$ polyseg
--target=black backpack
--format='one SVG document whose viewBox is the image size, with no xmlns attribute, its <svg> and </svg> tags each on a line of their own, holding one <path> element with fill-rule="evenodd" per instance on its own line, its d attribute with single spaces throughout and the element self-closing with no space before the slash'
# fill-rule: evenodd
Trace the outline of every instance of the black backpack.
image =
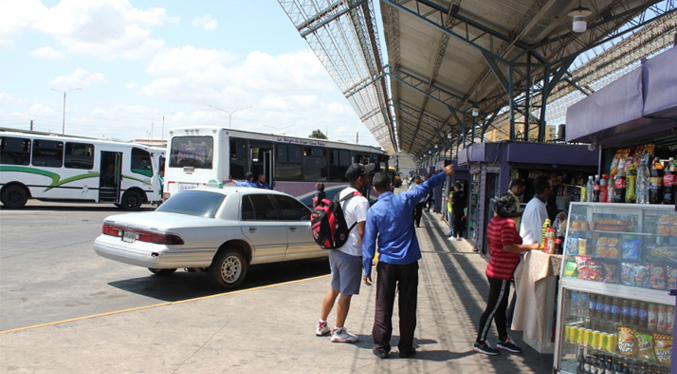
<svg viewBox="0 0 677 374">
<path fill-rule="evenodd" d="M 335 199 L 331 201 L 325 198 L 318 202 L 317 206 L 313 210 L 310 217 L 312 231 L 315 242 L 324 249 L 334 249 L 342 247 L 347 241 L 351 229 L 355 226 L 356 222 L 348 228 L 342 209 L 342 203 L 360 194 L 357 190 L 352 193 L 340 199 L 339 200 L 340 193 L 336 195 Z"/>
</svg>

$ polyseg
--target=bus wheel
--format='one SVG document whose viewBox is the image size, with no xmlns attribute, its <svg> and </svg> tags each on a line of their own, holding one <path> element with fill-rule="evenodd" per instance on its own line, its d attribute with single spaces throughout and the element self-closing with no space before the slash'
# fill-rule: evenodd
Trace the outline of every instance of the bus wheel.
<svg viewBox="0 0 677 374">
<path fill-rule="evenodd" d="M 122 209 L 132 211 L 138 210 L 141 206 L 143 202 L 143 198 L 138 192 L 134 191 L 127 191 L 123 196 L 121 206 Z"/>
<path fill-rule="evenodd" d="M 161 276 L 167 276 L 172 274 L 178 269 L 162 269 L 152 268 L 148 268 L 149 271 L 156 275 Z"/>
<path fill-rule="evenodd" d="M 17 185 L 11 185 L 6 187 L 2 191 L 1 200 L 4 206 L 11 209 L 17 209 L 21 208 L 25 206 L 28 199 L 28 194 L 25 188 L 21 186 Z"/>
<path fill-rule="evenodd" d="M 208 277 L 210 282 L 215 288 L 222 289 L 231 289 L 240 285 L 244 279 L 248 266 L 247 261 L 240 251 L 233 249 L 228 249 L 219 252 L 208 269 Z"/>
</svg>

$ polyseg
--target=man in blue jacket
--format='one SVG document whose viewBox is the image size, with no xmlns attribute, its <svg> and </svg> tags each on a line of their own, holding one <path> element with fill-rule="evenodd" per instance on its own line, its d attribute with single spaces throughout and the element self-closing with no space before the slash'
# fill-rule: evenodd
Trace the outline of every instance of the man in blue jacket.
<svg viewBox="0 0 677 374">
<path fill-rule="evenodd" d="M 392 193 L 392 180 L 386 172 L 379 172 L 373 178 L 373 185 L 379 195 L 378 200 L 368 211 L 362 247 L 363 255 L 363 279 L 365 284 L 370 286 L 372 282 L 371 273 L 371 264 L 375 254 L 376 241 L 378 240 L 379 261 L 376 268 L 378 277 L 376 296 L 376 303 L 375 319 L 372 332 L 374 343 L 373 353 L 380 358 L 388 358 L 391 349 L 390 340 L 392 333 L 392 315 L 396 289 L 398 290 L 400 319 L 399 324 L 400 338 L 398 346 L 400 358 L 405 358 L 416 354 L 413 343 L 416 320 L 418 273 L 418 261 L 422 256 L 412 221 L 415 207 L 434 187 L 443 183 L 446 177 L 453 174 L 453 167 L 450 163 L 443 171 L 408 191 L 396 195 Z"/>
</svg>

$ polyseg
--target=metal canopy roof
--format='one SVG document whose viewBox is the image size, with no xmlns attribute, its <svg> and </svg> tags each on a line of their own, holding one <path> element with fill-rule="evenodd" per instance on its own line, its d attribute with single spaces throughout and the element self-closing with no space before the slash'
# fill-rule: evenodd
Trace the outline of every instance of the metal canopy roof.
<svg viewBox="0 0 677 374">
<path fill-rule="evenodd" d="M 546 107 L 550 94 L 558 83 L 571 86 L 584 92 L 568 70 L 581 53 L 595 47 L 608 45 L 621 34 L 637 31 L 654 20 L 674 12 L 672 0 L 659 10 L 654 0 L 457 0 L 381 0 L 381 11 L 388 57 L 387 66 L 381 60 L 372 2 L 367 0 L 278 0 L 298 30 L 311 46 L 381 146 L 391 155 L 399 149 L 418 157 L 426 155 L 435 148 L 458 147 L 482 138 L 486 130 L 494 125 L 497 118 L 506 118 L 510 125 L 505 135 L 511 140 L 544 140 Z M 589 9 L 587 32 L 573 33 L 571 11 L 580 6 Z"/>
</svg>

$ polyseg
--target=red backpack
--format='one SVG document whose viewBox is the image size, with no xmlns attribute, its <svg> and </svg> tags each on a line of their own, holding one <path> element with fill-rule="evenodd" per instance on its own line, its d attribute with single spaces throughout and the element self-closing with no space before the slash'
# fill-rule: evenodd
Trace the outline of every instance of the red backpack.
<svg viewBox="0 0 677 374">
<path fill-rule="evenodd" d="M 324 249 L 334 249 L 342 247 L 347 241 L 351 229 L 355 226 L 356 222 L 348 228 L 342 209 L 342 203 L 360 194 L 357 190 L 340 199 L 338 198 L 340 193 L 336 195 L 335 200 L 322 199 L 314 209 L 310 217 L 312 233 L 314 239 L 318 245 Z"/>
</svg>

